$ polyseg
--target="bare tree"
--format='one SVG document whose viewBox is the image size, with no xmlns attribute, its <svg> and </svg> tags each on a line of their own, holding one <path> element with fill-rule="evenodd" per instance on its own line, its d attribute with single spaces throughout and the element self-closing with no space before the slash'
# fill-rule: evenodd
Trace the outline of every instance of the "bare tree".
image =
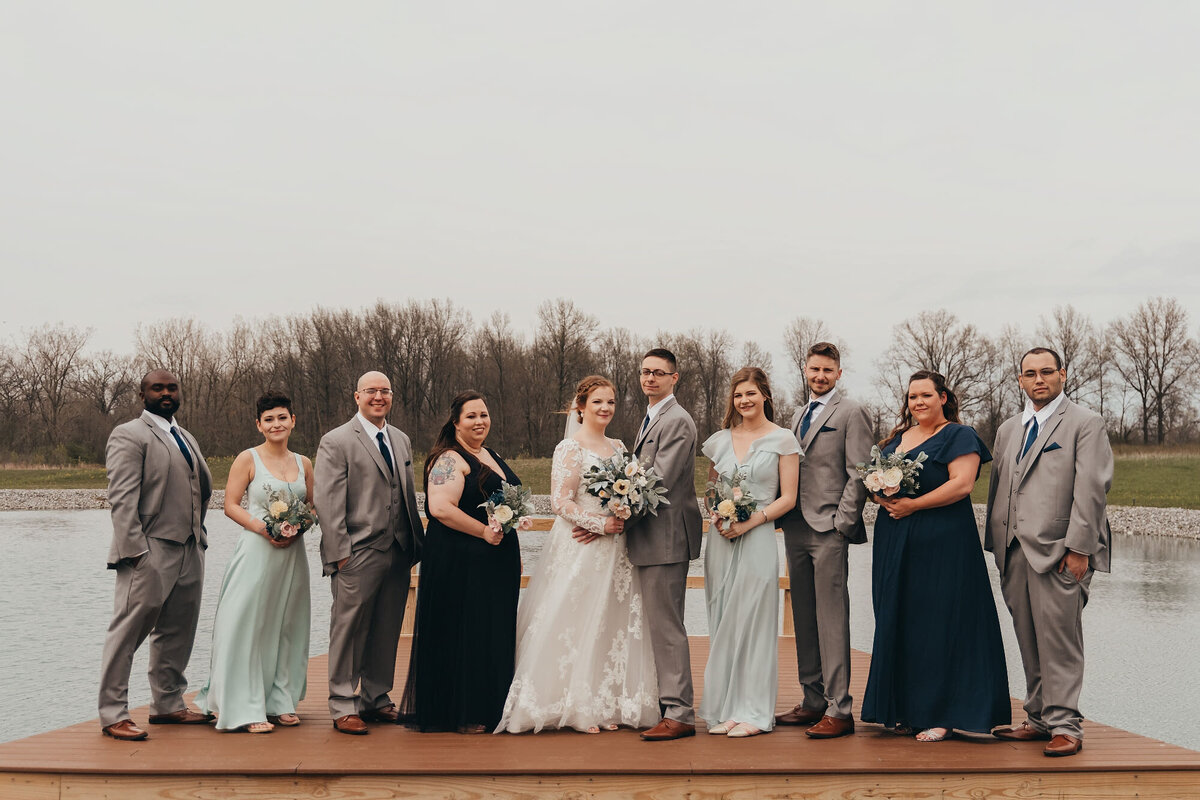
<svg viewBox="0 0 1200 800">
<path fill-rule="evenodd" d="M 1197 356 L 1197 344 L 1187 334 L 1187 312 L 1175 298 L 1156 297 L 1146 301 L 1127 317 L 1116 321 L 1110 327 L 1116 369 L 1140 401 L 1143 444 L 1150 442 L 1151 417 L 1154 421 L 1156 443 L 1163 444 L 1169 427 L 1171 410 L 1182 404 L 1180 395 L 1193 379 Z"/>
<path fill-rule="evenodd" d="M 680 402 L 692 411 L 703 438 L 721 426 L 726 408 L 729 382 L 732 372 L 733 339 L 726 330 L 694 329 L 686 333 L 669 339 L 660 335 L 660 340 L 672 342 L 668 346 L 681 359 L 679 391 Z"/>
<path fill-rule="evenodd" d="M 59 324 L 44 326 L 28 333 L 24 348 L 24 356 L 31 383 L 37 394 L 34 405 L 43 424 L 44 433 L 50 445 L 55 448 L 63 442 L 64 412 L 72 398 L 80 365 L 84 358 L 82 351 L 92 332 Z"/>
<path fill-rule="evenodd" d="M 1103 382 L 1108 368 L 1109 354 L 1106 337 L 1093 323 L 1091 319 L 1069 305 L 1055 307 L 1050 318 L 1042 318 L 1037 329 L 1038 341 L 1060 353 L 1067 376 L 1064 391 L 1072 401 L 1088 405 L 1103 414 Z"/>
<path fill-rule="evenodd" d="M 960 323 L 955 315 L 944 309 L 925 311 L 896 325 L 893 330 L 892 342 L 879 363 L 881 383 L 885 397 L 906 384 L 908 376 L 914 371 L 928 369 L 940 373 L 957 395 L 964 412 L 970 413 L 982 402 L 990 366 L 988 347 L 984 338 L 972 324 Z"/>
<path fill-rule="evenodd" d="M 537 308 L 538 324 L 534 344 L 534 353 L 545 369 L 555 407 L 565 407 L 570 392 L 578 381 L 592 370 L 591 342 L 598 328 L 598 321 L 594 316 L 584 313 L 571 300 L 561 298 L 543 303 Z"/>
<path fill-rule="evenodd" d="M 611 328 L 600 333 L 595 343 L 595 355 L 597 371 L 610 379 L 614 384 L 618 407 L 616 417 L 611 425 L 609 435 L 622 439 L 631 446 L 643 418 L 646 401 L 640 387 L 639 371 L 643 353 L 649 348 L 629 330 L 622 328 Z"/>
</svg>

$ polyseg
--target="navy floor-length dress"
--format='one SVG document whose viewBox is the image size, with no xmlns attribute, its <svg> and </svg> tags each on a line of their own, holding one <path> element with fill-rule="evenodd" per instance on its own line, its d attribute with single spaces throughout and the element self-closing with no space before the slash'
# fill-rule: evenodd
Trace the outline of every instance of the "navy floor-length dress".
<svg viewBox="0 0 1200 800">
<path fill-rule="evenodd" d="M 874 529 L 872 598 L 876 624 L 871 664 L 861 715 L 863 721 L 916 728 L 945 727 L 982 733 L 1012 721 L 1006 667 L 997 611 L 969 496 L 947 506 L 921 510 L 899 520 L 891 518 L 881 506 Z M 978 453 L 982 464 L 991 460 L 989 451 L 972 427 L 950 423 L 907 454 L 911 459 L 923 451 L 929 456 L 918 476 L 918 497 L 943 485 L 949 478 L 948 464 L 963 454 Z M 885 455 L 897 449 L 899 435 L 883 449 Z"/>
</svg>

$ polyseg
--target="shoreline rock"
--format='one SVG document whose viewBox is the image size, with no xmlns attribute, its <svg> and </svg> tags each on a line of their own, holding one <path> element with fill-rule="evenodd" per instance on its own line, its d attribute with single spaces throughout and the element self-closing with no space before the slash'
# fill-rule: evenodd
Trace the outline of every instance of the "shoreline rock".
<svg viewBox="0 0 1200 800">
<path fill-rule="evenodd" d="M 1162 536 L 1176 538 L 1200 539 L 1200 509 L 1110 506 L 1108 510 L 1110 523 L 1115 533 Z M 39 511 L 92 510 L 108 508 L 105 489 L 0 489 L 0 511 Z M 534 495 L 533 500 L 537 513 L 545 515 L 551 514 L 549 495 Z M 210 509 L 220 509 L 224 502 L 224 490 L 213 492 Z M 878 506 L 869 503 L 864 517 L 868 524 L 873 524 Z M 982 524 L 985 509 L 983 505 L 974 505 L 977 523 Z M 424 495 L 418 492 L 418 503 L 423 509 Z"/>
</svg>

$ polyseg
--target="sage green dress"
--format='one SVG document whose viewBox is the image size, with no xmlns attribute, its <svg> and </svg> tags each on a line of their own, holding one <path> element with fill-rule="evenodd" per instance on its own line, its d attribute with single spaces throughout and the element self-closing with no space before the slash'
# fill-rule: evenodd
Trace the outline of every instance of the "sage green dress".
<svg viewBox="0 0 1200 800">
<path fill-rule="evenodd" d="M 705 570 L 710 652 L 706 666 L 703 697 L 698 714 L 710 726 L 729 721 L 747 723 L 765 732 L 773 729 L 777 695 L 779 594 L 779 564 L 775 522 L 761 524 L 730 541 L 710 527 L 705 552 Z M 802 452 L 792 431 L 779 427 L 752 442 L 742 463 L 735 457 L 731 434 L 728 428 L 715 433 L 702 445 L 703 454 L 710 458 L 717 473 L 727 480 L 740 472 L 745 479 L 744 486 L 758 502 L 760 510 L 780 497 L 779 457 Z"/>
<path fill-rule="evenodd" d="M 303 541 L 282 549 L 274 547 L 264 536 L 243 529 L 225 573 L 214 623 L 209 679 L 195 700 L 203 711 L 218 714 L 216 729 L 230 730 L 274 716 L 296 712 L 297 703 L 305 697 L 310 627 L 310 575 Z M 303 459 L 297 454 L 298 474 L 295 481 L 282 481 L 269 472 L 253 448 L 255 473 L 247 492 L 249 513 L 256 518 L 266 518 L 269 493 L 276 491 L 302 498 L 306 493 Z"/>
</svg>

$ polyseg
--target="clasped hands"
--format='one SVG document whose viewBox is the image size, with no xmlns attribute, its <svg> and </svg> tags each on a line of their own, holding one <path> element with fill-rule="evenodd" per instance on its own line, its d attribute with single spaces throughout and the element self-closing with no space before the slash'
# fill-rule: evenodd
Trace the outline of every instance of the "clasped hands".
<svg viewBox="0 0 1200 800">
<path fill-rule="evenodd" d="M 908 497 L 873 497 L 889 514 L 894 519 L 900 519 L 910 515 L 919 509 L 914 498 Z"/>
<path fill-rule="evenodd" d="M 593 532 L 579 526 L 574 527 L 572 533 L 573 539 L 582 544 L 589 544 L 605 534 L 617 534 L 623 532 L 624 528 L 624 520 L 618 518 L 614 516 L 605 517 L 605 524 L 603 530 L 603 534 Z"/>
<path fill-rule="evenodd" d="M 754 515 L 759 513 L 763 513 L 763 522 L 767 521 L 765 512 L 755 511 L 744 521 L 726 523 L 724 519 L 715 514 L 710 514 L 710 523 L 722 537 L 731 540 L 738 538 L 757 526 L 753 521 Z M 723 527 L 723 523 L 727 524 L 727 527 Z"/>
</svg>

